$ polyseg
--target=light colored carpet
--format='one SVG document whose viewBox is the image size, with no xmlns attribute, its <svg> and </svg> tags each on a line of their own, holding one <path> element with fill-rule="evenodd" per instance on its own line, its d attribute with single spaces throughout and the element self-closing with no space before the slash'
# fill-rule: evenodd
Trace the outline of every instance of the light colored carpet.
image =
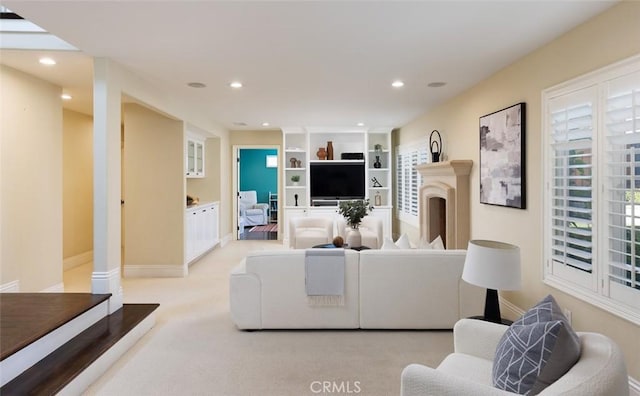
<svg viewBox="0 0 640 396">
<path fill-rule="evenodd" d="M 355 330 L 333 331 L 238 331 L 231 322 L 228 305 L 228 272 L 249 250 L 282 248 L 279 241 L 234 241 L 222 248 L 218 248 L 190 267 L 190 276 L 183 278 L 123 279 L 124 297 L 126 303 L 160 303 L 156 326 L 84 393 L 91 395 L 316 395 L 321 386 L 313 381 L 328 381 L 344 387 L 342 393 L 369 395 L 399 395 L 401 370 L 408 364 L 417 362 L 434 367 L 453 349 L 451 331 L 365 331 Z M 66 271 L 64 280 L 67 291 L 89 291 L 90 265 Z"/>
</svg>

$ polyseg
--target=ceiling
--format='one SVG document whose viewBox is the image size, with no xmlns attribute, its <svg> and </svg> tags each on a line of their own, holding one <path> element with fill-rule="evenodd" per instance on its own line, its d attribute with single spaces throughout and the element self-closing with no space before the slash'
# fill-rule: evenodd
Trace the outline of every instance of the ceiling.
<svg viewBox="0 0 640 396">
<path fill-rule="evenodd" d="M 405 125 L 433 107 L 469 88 L 523 56 L 611 6 L 615 2 L 587 1 L 285 1 L 22 1 L 8 0 L 1 4 L 83 51 L 56 53 L 57 66 L 45 68 L 37 63 L 38 51 L 1 50 L 0 62 L 60 85 L 74 97 L 65 106 L 86 113 L 91 113 L 92 56 L 108 57 L 188 103 L 203 105 L 213 120 L 231 130 L 260 129 L 263 122 L 269 122 L 271 128 L 294 126 L 346 127 L 361 122 L 370 127 L 397 127 Z M 207 88 L 196 89 L 186 86 L 187 82 L 203 82 Z M 237 90 L 228 86 L 231 81 L 241 81 L 244 86 Z M 390 87 L 397 78 L 406 82 L 403 88 Z M 431 82 L 447 82 L 439 88 L 428 87 Z"/>
</svg>

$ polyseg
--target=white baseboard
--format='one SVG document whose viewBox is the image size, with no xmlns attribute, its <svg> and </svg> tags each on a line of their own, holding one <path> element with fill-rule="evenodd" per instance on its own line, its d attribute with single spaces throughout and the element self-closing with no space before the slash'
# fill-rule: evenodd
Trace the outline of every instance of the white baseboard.
<svg viewBox="0 0 640 396">
<path fill-rule="evenodd" d="M 640 396 L 640 381 L 637 380 L 631 377 L 629 377 L 629 384 L 630 396 Z"/>
<path fill-rule="evenodd" d="M 505 300 L 500 297 L 499 300 L 501 312 L 501 316 L 507 319 L 513 320 L 517 319 L 526 312 L 522 309 L 506 300 Z M 640 381 L 637 380 L 629 376 L 629 386 L 630 396 L 640 396 Z"/>
<path fill-rule="evenodd" d="M 64 291 L 64 283 L 60 283 L 55 285 L 54 285 L 42 290 L 41 291 L 41 292 L 46 293 L 63 293 Z"/>
<path fill-rule="evenodd" d="M 182 264 L 176 265 L 124 265 L 124 278 L 139 277 L 145 278 L 162 277 L 186 277 L 188 273 L 188 268 Z"/>
<path fill-rule="evenodd" d="M 501 314 L 502 317 L 513 321 L 523 315 L 525 311 L 508 301 L 503 299 L 502 297 L 499 297 L 499 301 Z"/>
<path fill-rule="evenodd" d="M 228 243 L 233 240 L 233 234 L 231 233 L 227 233 L 220 241 L 220 247 L 223 247 Z"/>
<path fill-rule="evenodd" d="M 0 285 L 0 291 L 1 293 L 10 292 L 19 292 L 19 280 L 15 280 L 10 282 Z"/>
<path fill-rule="evenodd" d="M 63 270 L 65 271 L 93 261 L 93 249 L 79 254 L 74 256 L 68 257 L 63 260 Z"/>
</svg>

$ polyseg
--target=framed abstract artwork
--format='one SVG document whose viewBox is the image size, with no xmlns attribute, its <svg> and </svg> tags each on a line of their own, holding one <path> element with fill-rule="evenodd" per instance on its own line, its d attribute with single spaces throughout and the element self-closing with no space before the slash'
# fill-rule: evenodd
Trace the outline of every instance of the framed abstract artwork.
<svg viewBox="0 0 640 396">
<path fill-rule="evenodd" d="M 481 117 L 479 121 L 480 135 L 480 203 L 523 209 L 526 208 L 526 172 L 525 144 L 526 104 L 523 102 Z"/>
</svg>

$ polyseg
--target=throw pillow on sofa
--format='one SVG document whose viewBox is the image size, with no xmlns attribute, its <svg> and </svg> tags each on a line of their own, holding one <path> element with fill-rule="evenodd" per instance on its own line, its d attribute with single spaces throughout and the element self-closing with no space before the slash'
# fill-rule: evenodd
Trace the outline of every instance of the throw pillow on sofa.
<svg viewBox="0 0 640 396">
<path fill-rule="evenodd" d="M 536 395 L 567 372 L 576 362 L 580 356 L 580 342 L 579 338 L 570 325 L 554 298 L 550 294 L 529 310 L 509 327 L 498 344 L 493 366 L 493 385 L 497 388 L 520 394 Z"/>
<path fill-rule="evenodd" d="M 394 244 L 400 249 L 410 249 L 411 247 L 410 241 L 408 235 L 405 233 L 403 233 Z"/>
<path fill-rule="evenodd" d="M 428 241 L 424 238 L 421 239 L 419 244 L 418 249 L 433 250 L 445 250 L 444 244 L 440 235 L 439 235 L 430 242 L 426 242 Z"/>
<path fill-rule="evenodd" d="M 393 241 L 390 237 L 386 237 L 383 242 L 382 247 L 381 245 L 381 250 L 396 250 L 400 248 L 393 242 Z"/>
</svg>

